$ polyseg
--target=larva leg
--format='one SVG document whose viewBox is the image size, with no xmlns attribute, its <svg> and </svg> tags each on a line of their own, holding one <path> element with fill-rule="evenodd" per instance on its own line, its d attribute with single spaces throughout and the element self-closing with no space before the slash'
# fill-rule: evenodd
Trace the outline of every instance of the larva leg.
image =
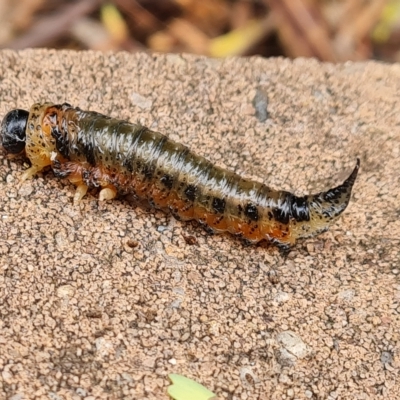
<svg viewBox="0 0 400 400">
<path fill-rule="evenodd" d="M 73 183 L 76 187 L 76 189 L 73 200 L 74 205 L 76 205 L 80 203 L 80 202 L 86 194 L 88 190 L 88 186 L 83 182 L 81 177 L 79 176 L 69 176 L 68 178 L 72 184 Z"/>
<path fill-rule="evenodd" d="M 88 187 L 84 181 L 82 177 L 84 172 L 87 171 L 87 167 L 85 164 L 78 162 L 61 162 L 55 157 L 53 157 L 52 162 L 52 168 L 55 176 L 62 178 L 67 178 L 70 182 L 76 186 L 76 190 L 74 195 L 73 202 L 76 206 L 86 194 L 88 190 Z"/>
<path fill-rule="evenodd" d="M 22 175 L 20 179 L 21 183 L 25 181 L 26 180 L 31 179 L 32 177 L 43 169 L 43 167 L 39 166 L 33 166 L 29 168 L 22 174 Z"/>
<path fill-rule="evenodd" d="M 99 194 L 99 201 L 102 201 L 111 200 L 115 198 L 117 194 L 117 191 L 115 187 L 111 185 L 109 185 L 107 186 L 102 188 Z"/>
<path fill-rule="evenodd" d="M 38 154 L 34 153 L 29 156 L 32 166 L 29 168 L 22 174 L 21 179 L 21 183 L 25 181 L 26 180 L 30 179 L 36 174 L 41 171 L 46 167 L 52 164 L 49 156 L 47 152 L 39 152 Z"/>
<path fill-rule="evenodd" d="M 74 195 L 73 203 L 76 205 L 79 203 L 86 194 L 88 189 L 87 185 L 86 185 L 83 183 L 82 183 L 77 186 L 76 191 Z"/>
</svg>

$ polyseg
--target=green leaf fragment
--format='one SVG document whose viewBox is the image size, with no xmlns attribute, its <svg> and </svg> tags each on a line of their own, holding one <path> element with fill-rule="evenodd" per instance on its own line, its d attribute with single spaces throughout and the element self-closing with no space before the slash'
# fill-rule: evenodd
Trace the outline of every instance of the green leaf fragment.
<svg viewBox="0 0 400 400">
<path fill-rule="evenodd" d="M 172 383 L 168 388 L 167 392 L 173 399 L 178 400 L 213 400 L 217 398 L 215 394 L 200 384 L 184 376 L 177 374 L 169 374 L 168 376 Z"/>
</svg>

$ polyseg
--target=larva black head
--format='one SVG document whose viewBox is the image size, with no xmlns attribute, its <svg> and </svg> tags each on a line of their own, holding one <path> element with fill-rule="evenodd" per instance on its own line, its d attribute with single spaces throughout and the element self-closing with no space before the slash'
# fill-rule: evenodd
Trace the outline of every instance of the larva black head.
<svg viewBox="0 0 400 400">
<path fill-rule="evenodd" d="M 17 154 L 23 151 L 25 147 L 26 135 L 26 127 L 28 119 L 29 113 L 28 111 L 19 109 L 14 109 L 6 114 L 2 122 L 0 130 L 0 142 L 4 148 L 8 153 Z"/>
</svg>

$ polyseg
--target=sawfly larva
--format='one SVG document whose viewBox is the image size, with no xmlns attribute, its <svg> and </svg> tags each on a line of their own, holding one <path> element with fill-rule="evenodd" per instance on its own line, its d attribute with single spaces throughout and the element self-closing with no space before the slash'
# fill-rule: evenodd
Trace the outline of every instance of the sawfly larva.
<svg viewBox="0 0 400 400">
<path fill-rule="evenodd" d="M 31 167 L 23 173 L 22 180 L 29 178 L 49 165 L 57 177 L 69 179 L 77 188 L 73 201 L 80 202 L 89 188 L 100 187 L 99 200 L 111 200 L 118 194 L 132 193 L 139 199 L 146 200 L 151 206 L 168 211 L 181 220 L 196 220 L 215 232 L 229 232 L 251 243 L 267 240 L 282 246 L 294 244 L 297 239 L 307 237 L 323 232 L 347 207 L 360 165 L 359 160 L 350 176 L 340 185 L 327 191 L 312 195 L 298 196 L 286 191 L 274 190 L 261 183 L 241 177 L 235 173 L 214 165 L 204 158 L 191 152 L 187 147 L 143 126 L 103 115 L 96 112 L 84 111 L 67 104 L 58 105 L 47 103 L 33 105 L 29 111 L 15 109 L 6 114 L 1 126 L 1 144 L 8 153 L 17 154 L 25 152 L 31 163 Z"/>
</svg>

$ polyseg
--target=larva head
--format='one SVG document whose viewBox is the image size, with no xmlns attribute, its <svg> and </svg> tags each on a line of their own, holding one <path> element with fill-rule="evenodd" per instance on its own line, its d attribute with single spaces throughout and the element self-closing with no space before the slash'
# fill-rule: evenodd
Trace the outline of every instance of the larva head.
<svg viewBox="0 0 400 400">
<path fill-rule="evenodd" d="M 0 143 L 8 153 L 15 154 L 21 153 L 25 149 L 26 135 L 26 127 L 28 119 L 29 113 L 28 111 L 19 109 L 14 109 L 6 114 L 2 122 L 0 130 Z"/>
</svg>

